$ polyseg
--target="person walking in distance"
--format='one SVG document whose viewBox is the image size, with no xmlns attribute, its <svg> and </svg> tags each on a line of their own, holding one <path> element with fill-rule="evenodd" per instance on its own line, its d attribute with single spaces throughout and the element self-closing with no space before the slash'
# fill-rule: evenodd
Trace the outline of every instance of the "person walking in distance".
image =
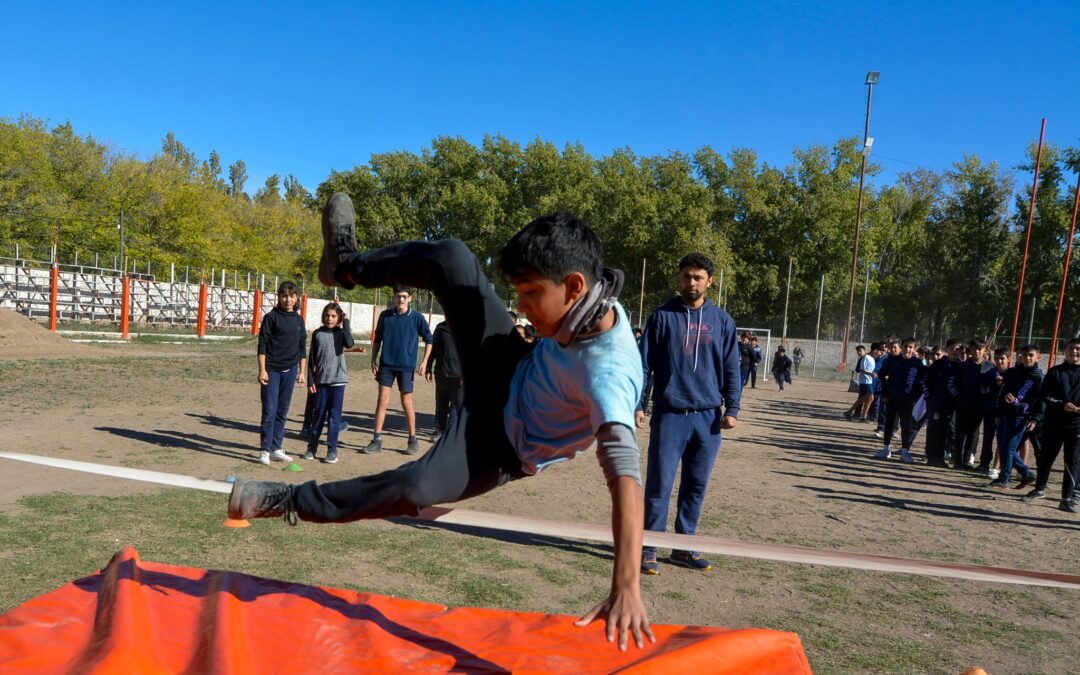
<svg viewBox="0 0 1080 675">
<path fill-rule="evenodd" d="M 677 469 L 682 464 L 675 529 L 678 534 L 694 534 L 715 460 L 721 444 L 721 430 L 736 428 L 742 388 L 740 354 L 734 321 L 728 313 L 712 304 L 705 295 L 713 282 L 714 262 L 701 253 L 690 253 L 679 262 L 679 294 L 655 311 L 646 322 L 641 347 L 644 376 L 654 375 L 653 406 L 645 489 L 645 530 L 663 532 L 667 526 L 669 504 Z M 676 550 L 671 553 L 670 562 L 698 570 L 710 570 L 711 562 L 693 550 Z M 659 574 L 656 548 L 644 548 L 640 571 L 645 574 Z M 644 400 L 636 414 L 638 427 L 645 428 Z"/>
<path fill-rule="evenodd" d="M 453 335 L 446 321 L 442 321 L 436 327 L 433 334 L 433 349 L 425 372 L 426 380 L 435 382 L 435 397 L 436 437 L 445 432 L 450 416 L 454 415 L 463 402 L 463 384 L 457 349 L 453 339 Z"/>
<path fill-rule="evenodd" d="M 397 382 L 408 431 L 406 454 L 414 455 L 419 452 L 416 430 L 415 412 L 412 393 L 414 388 L 414 373 L 418 370 L 425 373 L 432 348 L 432 333 L 422 313 L 411 310 L 411 288 L 396 285 L 393 289 L 393 307 L 382 312 L 378 319 L 372 343 L 372 371 L 379 385 L 379 391 L 375 417 L 373 441 L 359 451 L 365 454 L 379 453 L 382 448 L 382 433 L 392 385 Z M 416 364 L 419 337 L 425 342 L 425 351 L 419 369 Z"/>
</svg>

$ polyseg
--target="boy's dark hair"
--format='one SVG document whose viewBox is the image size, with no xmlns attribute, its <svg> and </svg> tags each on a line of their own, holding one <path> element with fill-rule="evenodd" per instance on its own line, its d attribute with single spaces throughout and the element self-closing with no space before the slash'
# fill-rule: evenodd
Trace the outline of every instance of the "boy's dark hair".
<svg viewBox="0 0 1080 675">
<path fill-rule="evenodd" d="M 855 348 L 857 352 L 860 351 L 864 352 L 868 350 L 866 348 L 864 345 L 860 344 L 855 347 Z"/>
<path fill-rule="evenodd" d="M 960 344 L 960 340 L 956 338 L 949 338 L 946 343 L 946 349 L 950 348 L 958 344 Z"/>
<path fill-rule="evenodd" d="M 1017 353 L 1032 352 L 1039 353 L 1038 347 L 1032 344 L 1025 344 L 1020 347 Z"/>
<path fill-rule="evenodd" d="M 401 293 L 407 293 L 410 297 L 413 295 L 411 287 L 397 285 L 392 287 L 392 290 L 395 295 Z"/>
<path fill-rule="evenodd" d="M 534 339 L 539 336 L 538 330 L 532 324 L 528 324 L 524 327 L 527 338 Z"/>
<path fill-rule="evenodd" d="M 873 342 L 870 346 L 870 350 L 872 351 L 883 350 L 884 348 L 883 343 L 879 342 Z"/>
<path fill-rule="evenodd" d="M 679 262 L 678 267 L 680 271 L 688 267 L 704 270 L 710 278 L 714 276 L 715 266 L 712 260 L 704 254 L 697 252 L 685 255 Z"/>
<path fill-rule="evenodd" d="M 1007 348 L 999 347 L 994 350 L 994 357 L 1003 356 L 1008 356 L 1009 352 Z"/>
<path fill-rule="evenodd" d="M 291 281 L 284 281 L 278 286 L 277 293 L 278 297 L 277 302 L 277 307 L 282 307 L 282 300 L 287 295 L 299 295 L 299 289 L 295 283 Z"/>
<path fill-rule="evenodd" d="M 1071 338 L 1067 341 L 1063 347 L 1063 349 L 1067 348 L 1070 344 L 1080 344 L 1080 335 Z"/>
<path fill-rule="evenodd" d="M 504 276 L 511 279 L 523 276 L 531 270 L 559 284 L 572 272 L 581 272 L 590 286 L 600 278 L 603 270 L 603 251 L 601 242 L 589 226 L 569 213 L 562 212 L 541 217 L 534 220 L 513 236 L 499 252 L 498 266 Z"/>
<path fill-rule="evenodd" d="M 336 311 L 338 315 L 339 319 L 344 315 L 343 309 L 340 304 L 334 302 L 330 302 L 325 306 L 323 310 L 322 315 L 324 321 L 328 311 Z"/>
<path fill-rule="evenodd" d="M 978 349 L 986 349 L 986 343 L 978 338 L 974 338 L 969 342 L 967 346 L 971 348 Z"/>
<path fill-rule="evenodd" d="M 777 353 L 781 353 L 782 352 L 786 353 L 786 352 L 785 348 L 781 346 L 782 347 L 778 347 L 777 352 Z"/>
<path fill-rule="evenodd" d="M 905 339 L 901 342 L 901 346 L 905 346 L 908 344 L 913 344 L 916 348 L 920 345 L 917 339 L 913 337 L 910 337 Z"/>
</svg>

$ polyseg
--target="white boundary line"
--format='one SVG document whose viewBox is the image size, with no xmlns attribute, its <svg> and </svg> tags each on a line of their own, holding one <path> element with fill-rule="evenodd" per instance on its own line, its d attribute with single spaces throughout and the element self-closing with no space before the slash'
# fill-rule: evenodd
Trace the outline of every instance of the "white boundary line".
<svg viewBox="0 0 1080 675">
<path fill-rule="evenodd" d="M 903 573 L 991 582 L 1062 588 L 1080 590 L 1080 575 L 1075 575 L 860 553 L 741 541 L 707 536 L 646 532 L 644 540 L 646 545 L 678 549 L 687 549 L 729 556 L 895 573 Z M 535 535 L 605 542 L 613 542 L 610 527 L 603 525 L 553 521 L 536 518 L 441 507 L 428 507 L 417 518 L 435 522 Z M 232 482 L 56 458 L 0 451 L 0 457 L 14 460 L 114 477 L 226 494 L 232 491 Z"/>
</svg>

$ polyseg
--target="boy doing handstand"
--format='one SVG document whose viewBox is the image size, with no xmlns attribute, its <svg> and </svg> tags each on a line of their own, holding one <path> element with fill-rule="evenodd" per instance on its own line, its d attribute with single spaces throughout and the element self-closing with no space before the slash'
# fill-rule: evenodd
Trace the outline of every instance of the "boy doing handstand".
<svg viewBox="0 0 1080 675">
<path fill-rule="evenodd" d="M 583 626 L 605 615 L 607 639 L 625 650 L 629 633 L 639 647 L 653 638 L 639 589 L 644 517 L 639 452 L 633 427 L 642 385 L 640 359 L 627 315 L 617 301 L 623 273 L 603 267 L 601 244 L 589 226 L 564 213 L 536 219 L 513 237 L 500 252 L 498 265 L 517 291 L 519 308 L 544 338 L 533 347 L 521 338 L 475 256 L 460 241 L 408 242 L 365 252 L 356 251 L 353 206 L 347 195 L 333 194 L 323 213 L 324 248 L 319 273 L 322 283 L 348 288 L 405 285 L 432 290 L 443 307 L 459 353 L 465 389 L 463 407 L 425 456 L 390 471 L 327 484 L 237 481 L 229 501 L 229 516 L 238 519 L 284 515 L 292 525 L 299 519 L 322 523 L 417 515 L 424 507 L 467 499 L 574 457 L 595 443 L 611 498 L 615 558 L 610 595 L 576 623 Z"/>
</svg>

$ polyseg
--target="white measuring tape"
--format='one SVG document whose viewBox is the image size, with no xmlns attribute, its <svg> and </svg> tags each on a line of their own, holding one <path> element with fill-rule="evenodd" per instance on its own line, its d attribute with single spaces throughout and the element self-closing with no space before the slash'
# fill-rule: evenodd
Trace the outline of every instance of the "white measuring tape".
<svg viewBox="0 0 1080 675">
<path fill-rule="evenodd" d="M 765 560 L 877 571 L 1080 590 L 1080 575 L 1076 575 L 899 557 L 764 543 L 753 543 L 714 537 L 645 531 L 645 545 Z M 423 510 L 417 518 L 441 523 L 534 535 L 612 543 L 613 537 L 609 526 L 548 520 L 435 506 Z M 220 493 L 231 493 L 232 482 L 25 454 L 0 451 L 0 458 L 4 458 L 107 476 Z"/>
</svg>

